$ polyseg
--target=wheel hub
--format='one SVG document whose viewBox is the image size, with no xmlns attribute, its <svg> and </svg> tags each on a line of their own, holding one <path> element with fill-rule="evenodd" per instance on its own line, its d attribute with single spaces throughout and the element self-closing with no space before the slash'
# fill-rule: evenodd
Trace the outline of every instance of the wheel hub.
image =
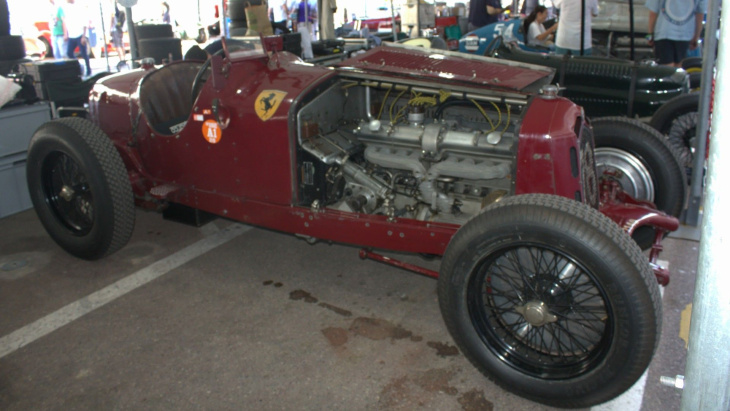
<svg viewBox="0 0 730 411">
<path fill-rule="evenodd" d="M 645 165 L 635 156 L 623 150 L 606 147 L 600 147 L 595 150 L 596 169 L 599 176 L 608 176 L 618 182 L 622 189 L 624 191 L 636 199 L 653 202 L 655 195 L 655 189 L 651 174 Z"/>
<path fill-rule="evenodd" d="M 65 200 L 69 202 L 72 200 L 75 194 L 74 190 L 70 187 L 68 185 L 64 185 L 59 193 L 59 196 Z"/>
<path fill-rule="evenodd" d="M 515 307 L 515 311 L 522 315 L 526 321 L 532 325 L 537 327 L 557 321 L 557 316 L 549 312 L 549 308 L 543 301 L 531 301 L 522 306 Z"/>
</svg>

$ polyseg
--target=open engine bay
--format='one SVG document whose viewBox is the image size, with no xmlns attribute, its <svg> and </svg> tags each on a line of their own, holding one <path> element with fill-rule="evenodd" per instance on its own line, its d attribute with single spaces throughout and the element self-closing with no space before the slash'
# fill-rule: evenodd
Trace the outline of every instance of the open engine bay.
<svg viewBox="0 0 730 411">
<path fill-rule="evenodd" d="M 314 208 L 327 207 L 343 211 L 461 224 L 486 206 L 513 192 L 517 138 L 522 113 L 527 103 L 526 99 L 447 91 L 387 82 L 360 81 L 341 78 L 299 110 L 297 117 L 298 159 L 298 204 Z"/>
</svg>

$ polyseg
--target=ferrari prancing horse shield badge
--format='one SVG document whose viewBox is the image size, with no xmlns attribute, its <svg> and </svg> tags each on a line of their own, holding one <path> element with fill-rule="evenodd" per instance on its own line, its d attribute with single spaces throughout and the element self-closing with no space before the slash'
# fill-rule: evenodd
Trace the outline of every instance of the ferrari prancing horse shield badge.
<svg viewBox="0 0 730 411">
<path fill-rule="evenodd" d="M 267 121 L 274 115 L 287 93 L 287 92 L 276 90 L 263 90 L 256 99 L 255 104 L 255 112 L 262 121 Z"/>
</svg>

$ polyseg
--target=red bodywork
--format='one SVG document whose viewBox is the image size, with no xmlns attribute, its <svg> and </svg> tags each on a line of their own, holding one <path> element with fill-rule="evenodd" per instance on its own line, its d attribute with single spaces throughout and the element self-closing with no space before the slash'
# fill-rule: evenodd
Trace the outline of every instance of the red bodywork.
<svg viewBox="0 0 730 411">
<path fill-rule="evenodd" d="M 141 69 L 104 78 L 92 90 L 90 98 L 91 119 L 112 139 L 128 170 L 138 206 L 159 209 L 172 202 L 243 222 L 309 237 L 384 249 L 442 255 L 460 225 L 348 212 L 302 204 L 297 188 L 297 113 L 300 108 L 330 82 L 341 77 L 357 77 L 361 79 L 411 81 L 414 85 L 440 83 L 461 90 L 497 90 L 505 101 L 511 98 L 528 101 L 519 135 L 512 194 L 550 193 L 598 205 L 598 193 L 586 193 L 585 184 L 599 187 L 594 175 L 579 169 L 585 164 L 592 165 L 592 139 L 579 138 L 586 126 L 581 108 L 562 98 L 533 98 L 525 90 L 533 83 L 551 79 L 552 71 L 523 66 L 488 63 L 447 53 L 436 56 L 427 51 L 382 46 L 342 63 L 335 69 L 307 64 L 287 52 L 259 53 L 251 52 L 233 53 L 228 61 L 216 55 L 211 61 L 211 74 L 191 108 L 184 127 L 174 134 L 161 133 L 154 128 L 140 106 L 142 85 L 156 76 L 170 75 L 190 62 L 177 62 L 161 68 Z M 651 214 L 657 216 L 650 222 L 670 232 L 677 220 L 642 205 L 623 206 L 614 196 L 607 214 L 619 224 Z M 264 121 L 256 112 L 262 93 L 272 90 L 285 93 L 272 116 Z M 222 129 L 218 143 L 210 143 L 203 124 L 217 119 Z M 570 159 L 570 153 L 581 153 L 581 144 L 591 144 L 591 159 Z M 572 162 L 582 164 L 576 170 L 565 166 Z"/>
</svg>

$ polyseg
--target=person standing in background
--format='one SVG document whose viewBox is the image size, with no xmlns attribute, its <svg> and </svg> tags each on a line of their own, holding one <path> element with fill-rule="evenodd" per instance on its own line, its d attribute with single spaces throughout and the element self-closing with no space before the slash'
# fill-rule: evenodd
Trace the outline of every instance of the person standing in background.
<svg viewBox="0 0 730 411">
<path fill-rule="evenodd" d="M 88 19 L 85 15 L 85 11 L 75 3 L 75 0 L 67 0 L 67 4 L 64 8 L 63 26 L 64 30 L 64 37 L 67 41 L 67 57 L 71 59 L 75 59 L 74 52 L 78 46 L 81 56 L 84 58 L 86 66 L 86 76 L 91 76 L 91 70 L 89 58 L 87 51 L 87 46 L 86 31 L 88 23 Z"/>
<path fill-rule="evenodd" d="M 162 12 L 161 19 L 164 24 L 169 24 L 171 23 L 170 12 L 170 7 L 168 3 L 166 2 L 162 2 Z"/>
<path fill-rule="evenodd" d="M 273 17 L 271 22 L 274 33 L 275 34 L 289 33 L 291 31 L 288 28 L 288 22 L 289 8 L 287 4 L 287 0 L 273 0 L 269 3 L 270 5 L 270 15 Z M 280 29 L 280 33 L 276 31 Z"/>
<path fill-rule="evenodd" d="M 311 32 L 312 24 L 315 20 L 316 16 L 316 10 L 311 5 L 308 0 L 300 0 L 297 9 L 297 30 L 301 35 L 302 57 L 305 59 L 309 59 L 313 58 L 312 41 L 312 34 Z"/>
<path fill-rule="evenodd" d="M 531 14 L 534 10 L 539 4 L 538 0 L 525 0 L 522 6 L 522 10 L 521 10 L 523 14 L 527 15 Z"/>
<path fill-rule="evenodd" d="M 646 0 L 645 6 L 649 9 L 649 27 L 650 43 L 654 48 L 655 55 L 659 64 L 681 67 L 681 62 L 687 55 L 688 48 L 692 50 L 697 49 L 702 28 L 702 24 L 706 8 L 706 0 Z"/>
<path fill-rule="evenodd" d="M 319 11 L 320 9 L 320 21 L 321 39 L 335 39 L 334 16 L 337 10 L 336 0 L 320 0 Z"/>
<path fill-rule="evenodd" d="M 554 0 L 554 6 L 560 10 L 559 19 L 559 25 L 555 42 L 556 48 L 555 53 L 561 55 L 567 54 L 578 55 L 591 55 L 592 49 L 592 38 L 591 34 L 592 18 L 598 15 L 598 5 L 597 0 L 585 0 L 585 6 L 583 23 L 581 23 L 582 7 L 582 0 Z M 583 50 L 581 50 L 581 26 L 583 26 Z"/>
<path fill-rule="evenodd" d="M 115 3 L 115 10 L 112 16 L 110 31 L 113 46 L 119 58 L 119 61 L 117 65 L 117 69 L 119 72 L 124 64 L 125 66 L 125 51 L 123 41 L 124 24 L 126 19 L 124 11 L 120 10 L 116 2 Z"/>
<path fill-rule="evenodd" d="M 53 54 L 55 59 L 63 59 L 66 52 L 66 43 L 64 38 L 63 17 L 63 9 L 60 4 L 56 7 L 54 0 L 50 0 L 52 7 L 52 15 L 49 24 L 51 30 Z"/>
<path fill-rule="evenodd" d="M 500 0 L 471 0 L 470 5 L 468 21 L 468 30 L 473 31 L 484 26 L 497 22 L 500 16 L 505 10 L 501 5 Z"/>
</svg>

